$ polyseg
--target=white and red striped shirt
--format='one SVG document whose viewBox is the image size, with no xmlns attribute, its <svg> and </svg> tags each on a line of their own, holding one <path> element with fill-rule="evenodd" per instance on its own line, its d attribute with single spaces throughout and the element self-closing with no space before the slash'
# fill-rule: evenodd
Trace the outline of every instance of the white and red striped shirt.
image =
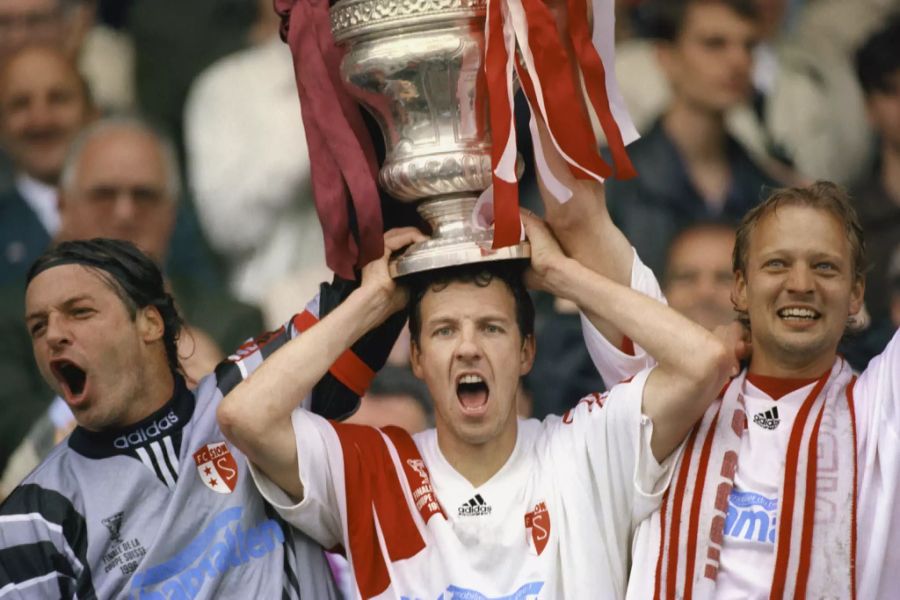
<svg viewBox="0 0 900 600">
<path fill-rule="evenodd" d="M 715 583 L 714 598 L 769 598 L 776 572 L 777 512 L 784 499 L 779 494 L 789 456 L 788 442 L 796 417 L 815 384 L 791 385 L 789 390 L 774 390 L 772 383 L 761 385 L 748 376 L 741 390 L 747 422 L 740 441 L 740 449 L 722 533 L 723 540 Z M 836 396 L 842 401 L 849 400 L 854 428 L 856 481 L 855 527 L 848 543 L 854 544 L 856 559 L 851 579 L 855 581 L 855 598 L 896 598 L 900 579 L 900 551 L 896 542 L 900 536 L 900 335 L 898 331 L 883 353 L 871 361 L 865 371 Z M 635 533 L 634 560 L 627 597 L 639 599 L 656 597 L 656 574 L 660 549 L 660 511 L 641 524 Z M 628 355 L 609 343 L 584 317 L 583 330 L 590 354 L 606 382 L 617 381 L 653 364 L 652 360 L 640 347 Z M 814 526 L 827 526 L 836 516 L 855 510 L 853 506 L 835 506 L 826 496 L 837 480 L 837 439 L 828 433 L 818 436 L 817 490 L 821 498 L 814 503 Z M 634 254 L 631 288 L 665 302 L 654 275 Z M 681 582 L 684 569 L 682 559 L 671 576 Z M 839 424 L 823 423 L 823 433 Z M 839 470 L 852 472 L 853 465 L 843 464 Z M 811 544 L 821 543 L 819 535 L 814 535 Z M 678 497 L 678 486 L 673 484 L 673 496 Z"/>
<path fill-rule="evenodd" d="M 451 467 L 440 452 L 435 429 L 411 436 L 396 428 L 377 429 L 328 421 L 299 408 L 292 415 L 305 498 L 297 505 L 255 468 L 253 473 L 260 490 L 284 518 L 327 548 L 345 548 L 356 580 L 356 593 L 362 598 L 608 598 L 624 596 L 633 528 L 655 510 L 670 478 L 672 459 L 659 466 L 650 451 L 651 422 L 640 410 L 647 370 L 629 382 L 615 387 L 608 395 L 589 395 L 563 417 L 519 421 L 515 448 L 505 465 L 487 482 L 476 488 Z"/>
</svg>

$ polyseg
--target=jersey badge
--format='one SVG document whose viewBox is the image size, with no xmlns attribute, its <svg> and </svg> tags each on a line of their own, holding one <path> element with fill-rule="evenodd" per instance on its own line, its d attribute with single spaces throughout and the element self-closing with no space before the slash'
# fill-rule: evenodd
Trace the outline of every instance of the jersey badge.
<svg viewBox="0 0 900 600">
<path fill-rule="evenodd" d="M 110 536 L 110 543 L 118 543 L 122 541 L 120 533 L 124 512 L 119 512 L 109 517 L 102 519 L 102 524 L 108 529 Z"/>
<path fill-rule="evenodd" d="M 238 469 L 236 461 L 230 452 L 225 442 L 218 442 L 205 445 L 196 451 L 193 455 L 201 481 L 209 488 L 217 493 L 226 494 L 233 492 L 236 486 L 238 477 Z"/>
<path fill-rule="evenodd" d="M 537 504 L 531 512 L 525 514 L 525 519 L 526 537 L 529 544 L 535 552 L 539 555 L 543 552 L 549 538 L 551 525 L 549 512 L 546 506 L 546 503 L 542 501 Z"/>
</svg>

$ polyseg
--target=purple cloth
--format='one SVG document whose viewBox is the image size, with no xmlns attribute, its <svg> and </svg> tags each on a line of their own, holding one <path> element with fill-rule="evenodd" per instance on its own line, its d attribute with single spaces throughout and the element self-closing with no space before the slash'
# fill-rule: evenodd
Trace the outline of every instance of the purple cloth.
<svg viewBox="0 0 900 600">
<path fill-rule="evenodd" d="M 328 0 L 274 0 L 274 7 L 282 20 L 281 35 L 291 48 L 303 122 L 309 150 L 315 205 L 323 229 L 327 266 L 344 279 L 355 279 L 354 270 L 383 255 L 383 226 L 378 192 L 375 181 L 377 167 L 374 149 L 357 103 L 349 94 L 340 79 L 340 67 L 343 51 L 336 45 L 331 31 Z M 350 201 L 354 207 L 359 234 L 357 243 L 350 226 Z"/>
</svg>

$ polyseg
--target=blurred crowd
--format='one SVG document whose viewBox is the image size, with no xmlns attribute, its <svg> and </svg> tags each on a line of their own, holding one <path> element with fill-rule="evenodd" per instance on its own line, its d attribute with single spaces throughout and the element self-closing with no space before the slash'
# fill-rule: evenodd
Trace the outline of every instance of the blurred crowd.
<svg viewBox="0 0 900 600">
<path fill-rule="evenodd" d="M 8 483 L 65 434 L 71 419 L 37 372 L 22 315 L 25 274 L 34 258 L 55 241 L 103 236 L 131 240 L 163 266 L 168 282 L 189 326 L 178 345 L 188 379 L 200 377 L 247 338 L 287 321 L 330 275 L 324 265 L 323 241 L 311 195 L 310 171 L 290 51 L 278 36 L 279 22 L 267 0 L 0 0 L 0 341 L 0 471 L 19 447 Z M 617 0 L 617 76 L 642 138 L 628 148 L 640 176 L 630 181 L 609 181 L 606 190 L 611 215 L 663 283 L 670 305 L 709 328 L 734 320 L 730 295 L 735 223 L 775 187 L 827 178 L 849 187 L 865 228 L 870 260 L 866 297 L 867 314 L 842 349 L 858 369 L 882 348 L 900 322 L 900 0 Z M 520 402 L 520 412 L 540 417 L 568 409 L 567 402 L 603 388 L 584 348 L 576 309 L 552 298 L 538 297 L 537 343 L 541 350 Z M 431 420 L 426 391 L 411 375 L 402 342 L 355 419 L 376 424 L 398 423 L 416 431 Z M 540 206 L 533 177 L 527 173 L 521 187 L 523 205 Z"/>
</svg>

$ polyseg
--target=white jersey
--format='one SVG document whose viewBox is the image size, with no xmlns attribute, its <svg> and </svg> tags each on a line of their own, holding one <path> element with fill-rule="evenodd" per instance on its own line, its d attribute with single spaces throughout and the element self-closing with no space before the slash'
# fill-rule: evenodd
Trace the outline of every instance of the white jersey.
<svg viewBox="0 0 900 600">
<path fill-rule="evenodd" d="M 328 548 L 345 548 L 356 579 L 356 592 L 362 598 L 624 598 L 633 528 L 656 509 L 667 485 L 675 458 L 658 465 L 649 447 L 653 424 L 640 410 L 647 370 L 629 382 L 615 387 L 608 395 L 589 395 L 563 417 L 519 421 L 515 448 L 505 465 L 485 484 L 474 487 L 447 462 L 439 448 L 436 430 L 428 430 L 412 437 L 396 428 L 377 429 L 329 422 L 300 408 L 292 415 L 305 498 L 297 505 L 254 467 L 252 472 L 261 492 L 286 520 Z"/>
<path fill-rule="evenodd" d="M 775 562 L 776 522 L 779 500 L 779 484 L 783 480 L 787 443 L 797 412 L 814 385 L 802 382 L 766 381 L 749 375 L 742 390 L 749 423 L 742 437 L 734 487 L 730 495 L 716 585 L 716 598 L 768 598 Z M 900 334 L 896 334 L 883 353 L 871 361 L 850 390 L 855 408 L 858 470 L 857 492 L 857 558 L 856 577 L 858 598 L 895 598 L 900 584 L 900 552 L 894 544 L 900 534 L 900 413 Z M 621 380 L 654 363 L 639 347 L 631 356 L 614 347 L 583 317 L 584 333 L 591 356 L 607 383 Z M 634 560 L 628 592 L 628 598 L 653 598 L 654 574 L 660 543 L 658 513 L 640 525 L 635 535 Z M 664 301 L 653 274 L 635 255 L 631 287 L 648 295 Z M 823 435 L 818 447 L 820 486 L 830 483 L 827 471 L 835 440 Z M 830 519 L 824 512 L 816 514 L 816 523 Z M 849 510 L 849 507 L 836 507 L 832 510 Z"/>
</svg>

